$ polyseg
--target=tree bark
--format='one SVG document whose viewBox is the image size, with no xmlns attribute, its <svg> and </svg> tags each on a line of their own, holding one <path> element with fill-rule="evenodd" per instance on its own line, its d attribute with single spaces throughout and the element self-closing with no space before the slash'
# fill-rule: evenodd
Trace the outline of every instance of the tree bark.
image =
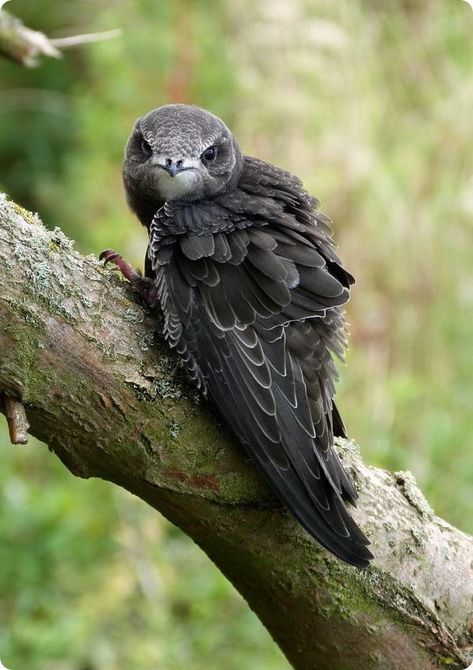
<svg viewBox="0 0 473 670">
<path fill-rule="evenodd" d="M 47 231 L 35 216 L 0 198 L 0 393 L 23 401 L 33 435 L 45 442 L 73 474 L 82 477 L 99 476 L 127 489 L 153 506 L 191 537 L 203 549 L 242 594 L 297 670 L 429 670 L 436 668 L 464 669 L 469 665 L 473 630 L 473 540 L 434 515 L 410 473 L 389 473 L 365 466 L 354 443 L 340 441 L 337 450 L 351 472 L 361 495 L 354 517 L 371 539 L 375 562 L 363 572 L 339 562 L 317 545 L 277 503 L 209 407 L 183 379 L 182 372 L 160 336 L 160 322 L 137 302 L 130 286 L 92 257 L 81 257 L 60 230 Z"/>
</svg>

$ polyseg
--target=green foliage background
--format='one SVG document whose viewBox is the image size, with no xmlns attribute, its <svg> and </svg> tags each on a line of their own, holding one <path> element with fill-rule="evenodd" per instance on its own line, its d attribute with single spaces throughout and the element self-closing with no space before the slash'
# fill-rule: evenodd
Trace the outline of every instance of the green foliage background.
<svg viewBox="0 0 473 670">
<path fill-rule="evenodd" d="M 360 442 L 366 461 L 392 469 L 411 469 L 438 514 L 468 532 L 473 532 L 471 483 L 473 479 L 472 418 L 473 376 L 472 315 L 473 298 L 472 241 L 473 189 L 473 11 L 461 0 L 400 1 L 324 0 L 220 0 L 44 1 L 13 0 L 7 7 L 32 27 L 54 36 L 122 27 L 122 38 L 66 51 L 61 61 L 49 60 L 31 72 L 0 60 L 0 188 L 27 207 L 39 212 L 48 226 L 61 226 L 83 252 L 94 253 L 113 245 L 139 266 L 145 245 L 145 236 L 126 209 L 121 189 L 120 166 L 124 142 L 136 117 L 168 101 L 192 102 L 212 109 L 234 129 L 246 153 L 256 154 L 299 174 L 333 220 L 344 260 L 358 280 L 349 307 L 352 335 L 347 367 L 342 370 L 339 400 L 350 434 Z M 2 429 L 0 481 L 0 658 L 11 670 L 136 670 L 289 668 L 285 660 L 239 596 L 193 544 L 141 502 L 101 481 L 77 481 L 37 442 L 25 448 L 11 448 Z"/>
</svg>

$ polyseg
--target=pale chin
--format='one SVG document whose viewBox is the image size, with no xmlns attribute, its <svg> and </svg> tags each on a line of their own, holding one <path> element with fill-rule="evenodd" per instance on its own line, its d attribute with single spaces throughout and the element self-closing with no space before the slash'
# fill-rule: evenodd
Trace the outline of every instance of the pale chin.
<svg viewBox="0 0 473 670">
<path fill-rule="evenodd" d="M 191 169 L 177 174 L 173 177 L 163 170 L 160 170 L 158 176 L 158 186 L 159 192 L 164 200 L 176 200 L 191 196 L 196 195 L 201 187 L 201 181 L 196 171 Z"/>
</svg>

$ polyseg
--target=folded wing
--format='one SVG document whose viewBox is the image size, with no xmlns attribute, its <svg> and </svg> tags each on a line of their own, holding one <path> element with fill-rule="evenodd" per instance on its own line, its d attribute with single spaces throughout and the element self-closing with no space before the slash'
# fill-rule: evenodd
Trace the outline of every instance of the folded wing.
<svg viewBox="0 0 473 670">
<path fill-rule="evenodd" d="M 335 555 L 356 566 L 365 567 L 372 556 L 367 547 L 368 541 L 346 510 L 345 501 L 355 503 L 356 493 L 333 448 L 333 433 L 343 433 L 343 425 L 333 402 L 336 371 L 332 356 L 342 356 L 345 343 L 343 314 L 340 306 L 348 300 L 350 276 L 301 225 L 274 225 L 259 218 L 259 225 L 237 227 L 246 216 L 244 212 L 226 232 L 211 230 L 206 234 L 190 233 L 176 236 L 172 245 L 151 247 L 153 264 L 166 321 L 166 333 L 171 345 L 178 349 L 192 375 L 214 401 L 224 418 L 246 448 L 275 492 L 308 532 Z M 195 211 L 185 210 L 188 221 L 199 214 Z"/>
</svg>

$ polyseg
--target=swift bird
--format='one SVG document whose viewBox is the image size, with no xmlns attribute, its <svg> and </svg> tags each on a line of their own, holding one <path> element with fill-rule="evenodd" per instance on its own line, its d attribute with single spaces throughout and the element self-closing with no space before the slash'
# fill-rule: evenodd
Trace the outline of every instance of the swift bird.
<svg viewBox="0 0 473 670">
<path fill-rule="evenodd" d="M 342 266 L 332 240 L 329 219 L 317 209 L 318 202 L 305 191 L 300 180 L 290 173 L 256 158 L 243 155 L 232 133 L 218 117 L 198 107 L 173 103 L 153 110 L 137 121 L 126 146 L 123 176 L 128 205 L 150 232 L 145 267 L 145 278 L 141 278 L 115 251 L 105 250 L 100 259 L 115 263 L 142 291 L 151 307 L 163 310 L 164 333 L 169 345 L 177 350 L 192 380 L 214 402 L 277 496 L 304 527 L 322 545 L 342 560 L 359 567 L 366 567 L 373 556 L 367 548 L 369 543 L 348 512 L 344 501 L 355 504 L 357 494 L 334 449 L 333 435 L 345 436 L 344 426 L 333 400 L 337 375 L 332 355 L 342 358 L 346 340 L 342 305 L 347 302 L 353 278 Z"/>
</svg>

